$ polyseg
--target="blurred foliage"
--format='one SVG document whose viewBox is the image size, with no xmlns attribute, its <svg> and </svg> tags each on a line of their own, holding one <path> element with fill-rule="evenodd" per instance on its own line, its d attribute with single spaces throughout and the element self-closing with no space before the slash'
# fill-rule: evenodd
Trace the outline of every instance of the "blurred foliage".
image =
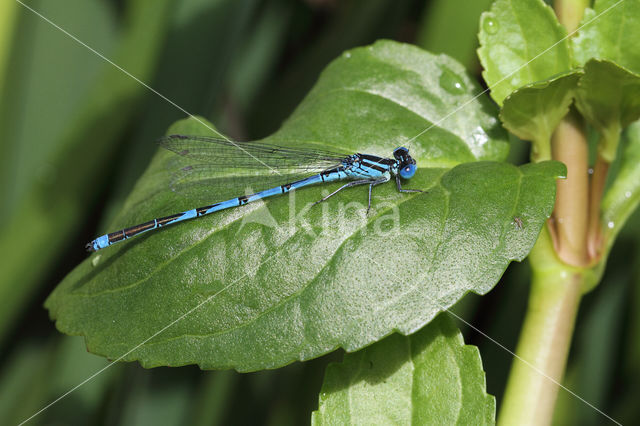
<svg viewBox="0 0 640 426">
<path fill-rule="evenodd" d="M 85 257 L 82 246 L 111 220 L 156 151 L 154 139 L 185 114 L 15 2 L 6 0 L 0 7 L 0 153 L 0 263 L 0 346 L 0 424 L 12 424 L 26 418 L 109 364 L 104 359 L 85 352 L 81 338 L 60 336 L 45 314 L 41 303 L 63 277 Z M 343 1 L 259 0 L 68 0 L 64 2 L 33 0 L 26 3 L 190 112 L 209 118 L 226 134 L 242 139 L 263 137 L 276 130 L 313 85 L 322 69 L 343 51 L 384 37 L 416 44 L 460 58 L 481 81 L 474 57 L 478 16 L 490 1 L 467 2 L 446 0 L 347 0 Z M 144 370 L 136 364 L 114 364 L 34 419 L 31 424 L 306 424 L 316 408 L 326 363 L 341 360 L 340 351 L 313 361 L 259 373 L 205 372 L 192 368 Z M 637 212 L 628 221 L 612 251 L 602 285 L 585 297 L 569 362 L 568 387 L 625 424 L 640 418 L 640 408 L 636 402 L 640 381 L 640 253 L 638 243 L 640 216 Z M 456 306 L 458 315 L 508 348 L 514 348 L 527 299 L 528 277 L 526 264 L 512 264 L 495 290 L 483 297 L 469 295 Z M 487 390 L 500 403 L 511 355 L 474 331 L 461 325 L 466 343 L 479 346 L 487 379 Z M 557 424 L 595 424 L 603 421 L 591 408 L 561 390 Z M 519 142 L 515 141 L 514 163 L 526 157 Z"/>
</svg>

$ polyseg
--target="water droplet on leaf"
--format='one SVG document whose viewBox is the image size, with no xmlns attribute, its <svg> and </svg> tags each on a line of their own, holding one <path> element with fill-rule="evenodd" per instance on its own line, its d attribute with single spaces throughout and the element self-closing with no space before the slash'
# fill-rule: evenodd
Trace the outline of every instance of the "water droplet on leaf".
<svg viewBox="0 0 640 426">
<path fill-rule="evenodd" d="M 485 32 L 492 35 L 497 33 L 498 29 L 498 24 L 496 20 L 492 17 L 488 16 L 484 19 L 483 24 L 483 28 Z"/>
<path fill-rule="evenodd" d="M 466 88 L 460 77 L 456 75 L 451 71 L 447 69 L 444 69 L 441 75 L 439 80 L 440 86 L 448 92 L 455 95 L 461 94 L 465 92 Z"/>
</svg>

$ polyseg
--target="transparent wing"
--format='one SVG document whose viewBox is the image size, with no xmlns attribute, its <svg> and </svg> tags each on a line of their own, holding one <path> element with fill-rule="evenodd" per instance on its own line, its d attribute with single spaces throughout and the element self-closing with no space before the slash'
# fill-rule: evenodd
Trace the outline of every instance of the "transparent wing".
<svg viewBox="0 0 640 426">
<path fill-rule="evenodd" d="M 158 141 L 161 146 L 178 154 L 205 164 L 217 166 L 225 169 L 282 170 L 289 172 L 302 171 L 309 172 L 320 171 L 339 163 L 350 154 L 325 150 L 319 145 L 308 144 L 304 147 L 296 146 L 283 146 L 258 142 L 237 142 L 214 137 L 202 136 L 170 135 Z"/>
<path fill-rule="evenodd" d="M 303 179 L 314 174 L 307 171 L 287 172 L 278 174 L 265 170 L 260 173 L 251 173 L 246 170 L 231 170 L 232 174 L 228 174 L 230 170 L 222 169 L 214 165 L 206 164 L 196 164 L 181 168 L 173 173 L 170 187 L 172 191 L 203 205 L 224 201 L 238 196 L 247 195 Z"/>
<path fill-rule="evenodd" d="M 167 166 L 173 171 L 170 186 L 173 191 L 194 201 L 209 204 L 257 192 L 299 180 L 340 164 L 349 154 L 325 150 L 321 146 L 315 147 L 311 143 L 304 147 L 275 145 L 258 142 L 237 142 L 214 137 L 202 136 L 170 135 L 158 141 L 161 146 L 180 155 Z M 196 160 L 199 164 L 185 165 L 185 159 Z"/>
</svg>

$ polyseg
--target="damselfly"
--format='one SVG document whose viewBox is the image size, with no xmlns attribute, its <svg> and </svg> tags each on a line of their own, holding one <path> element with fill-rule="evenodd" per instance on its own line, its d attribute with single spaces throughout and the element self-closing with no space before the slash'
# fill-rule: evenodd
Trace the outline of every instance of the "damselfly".
<svg viewBox="0 0 640 426">
<path fill-rule="evenodd" d="M 153 220 L 101 236 L 86 245 L 87 251 L 96 251 L 145 232 L 226 209 L 241 206 L 264 198 L 287 193 L 293 190 L 319 183 L 346 180 L 350 181 L 317 202 L 322 202 L 346 188 L 361 185 L 369 185 L 369 196 L 368 209 L 370 209 L 372 188 L 395 177 L 397 188 L 399 192 L 422 192 L 418 190 L 402 189 L 400 178 L 409 179 L 414 176 L 417 167 L 407 148 L 399 147 L 393 151 L 393 159 L 360 153 L 348 154 L 307 147 L 287 147 L 257 142 L 237 142 L 212 137 L 200 136 L 171 135 L 160 140 L 160 145 L 182 156 L 195 160 L 198 164 L 182 167 L 172 183 L 172 189 L 187 192 L 205 188 L 218 196 L 219 202 Z M 237 195 L 242 188 L 251 188 L 256 191 L 250 195 Z M 233 198 L 225 200 L 222 194 L 236 191 Z"/>
</svg>

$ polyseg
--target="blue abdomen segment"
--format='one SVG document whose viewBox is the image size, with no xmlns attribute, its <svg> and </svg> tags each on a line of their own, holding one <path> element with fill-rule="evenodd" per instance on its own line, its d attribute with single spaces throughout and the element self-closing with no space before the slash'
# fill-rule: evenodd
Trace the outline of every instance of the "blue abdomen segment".
<svg viewBox="0 0 640 426">
<path fill-rule="evenodd" d="M 96 251 L 132 237 L 152 230 L 216 212 L 222 210 L 239 206 L 265 198 L 286 193 L 302 187 L 318 183 L 340 180 L 348 177 L 344 171 L 344 167 L 338 167 L 338 168 L 294 182 L 272 188 L 250 195 L 237 197 L 229 200 L 202 207 L 193 209 L 180 213 L 151 220 L 147 222 L 98 237 L 86 245 L 87 251 Z"/>
</svg>

